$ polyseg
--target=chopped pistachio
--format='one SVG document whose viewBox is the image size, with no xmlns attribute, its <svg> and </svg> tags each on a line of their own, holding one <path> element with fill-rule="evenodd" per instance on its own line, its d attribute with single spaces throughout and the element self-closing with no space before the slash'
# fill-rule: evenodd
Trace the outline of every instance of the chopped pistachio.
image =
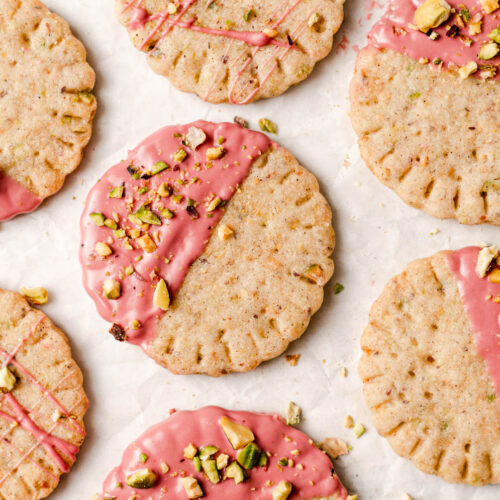
<svg viewBox="0 0 500 500">
<path fill-rule="evenodd" d="M 300 407 L 293 402 L 291 400 L 288 404 L 286 414 L 286 421 L 287 425 L 297 425 L 301 422 L 302 411 Z"/>
<path fill-rule="evenodd" d="M 478 254 L 478 256 L 475 269 L 476 273 L 480 278 L 484 278 L 493 260 L 498 257 L 498 247 L 495 245 L 482 248 Z"/>
<path fill-rule="evenodd" d="M 225 473 L 225 477 L 233 479 L 235 482 L 235 484 L 239 484 L 244 481 L 246 480 L 246 473 L 242 468 L 237 462 L 232 462 L 227 468 Z"/>
<path fill-rule="evenodd" d="M 197 479 L 191 476 L 181 478 L 181 482 L 186 494 L 189 499 L 196 499 L 202 497 L 204 494 L 202 489 Z"/>
<path fill-rule="evenodd" d="M 218 197 L 216 197 L 208 204 L 207 209 L 208 212 L 214 211 L 221 203 L 223 201 Z"/>
<path fill-rule="evenodd" d="M 292 484 L 287 481 L 280 481 L 280 483 L 273 489 L 272 494 L 272 499 L 275 500 L 285 500 L 289 497 L 291 493 L 293 488 Z"/>
<path fill-rule="evenodd" d="M 121 185 L 112 188 L 109 193 L 109 198 L 122 198 L 124 194 L 124 187 L 125 186 Z"/>
<path fill-rule="evenodd" d="M 145 234 L 136 240 L 140 247 L 147 253 L 153 253 L 156 249 L 156 245 L 152 239 L 149 234 Z"/>
<path fill-rule="evenodd" d="M 352 428 L 354 427 L 354 423 L 353 419 L 350 415 L 346 415 L 344 418 L 344 427 L 348 428 Z"/>
<path fill-rule="evenodd" d="M 183 162 L 186 158 L 187 156 L 187 152 L 182 148 L 181 148 L 175 153 L 174 153 L 172 157 L 174 161 L 179 163 Z"/>
<path fill-rule="evenodd" d="M 173 202 L 178 204 L 181 203 L 184 198 L 184 196 L 180 194 L 175 194 L 177 195 L 172 196 L 172 200 Z"/>
<path fill-rule="evenodd" d="M 316 30 L 323 19 L 323 18 L 317 11 L 310 16 L 308 20 L 308 24 L 309 28 Z"/>
<path fill-rule="evenodd" d="M 320 281 L 323 276 L 323 272 L 321 268 L 318 264 L 315 264 L 310 266 L 305 270 L 304 275 L 307 279 L 315 283 L 319 283 L 317 282 Z"/>
<path fill-rule="evenodd" d="M 195 469 L 197 472 L 201 472 L 202 468 L 201 460 L 199 456 L 195 456 L 192 460 L 193 460 L 193 462 Z"/>
<path fill-rule="evenodd" d="M 237 457 L 237 461 L 244 469 L 248 470 L 252 468 L 258 464 L 262 451 L 255 443 L 251 442 L 238 452 Z"/>
<path fill-rule="evenodd" d="M 148 224 L 157 225 L 161 225 L 161 220 L 159 216 L 152 211 L 149 207 L 149 205 L 145 204 L 140 207 L 134 214 L 141 222 Z"/>
<path fill-rule="evenodd" d="M 114 220 L 110 219 L 105 219 L 104 225 L 110 229 L 115 230 L 118 228 L 117 224 Z"/>
<path fill-rule="evenodd" d="M 133 330 L 137 330 L 141 327 L 141 323 L 137 319 L 133 319 L 131 323 L 131 327 Z"/>
<path fill-rule="evenodd" d="M 196 446 L 192 443 L 189 443 L 189 445 L 185 447 L 184 452 L 184 457 L 191 460 L 195 457 L 198 452 L 198 450 Z"/>
<path fill-rule="evenodd" d="M 121 283 L 111 278 L 104 280 L 103 287 L 103 293 L 105 298 L 110 300 L 114 300 L 118 299 L 121 295 Z"/>
<path fill-rule="evenodd" d="M 220 225 L 219 225 L 217 230 L 219 239 L 221 240 L 225 240 L 229 238 L 234 235 L 234 231 L 232 227 L 228 225 L 224 224 Z"/>
<path fill-rule="evenodd" d="M 249 22 L 251 17 L 254 16 L 255 16 L 255 12 L 251 9 L 249 10 L 247 10 L 243 15 L 243 17 L 244 21 L 248 23 Z"/>
<path fill-rule="evenodd" d="M 425 0 L 416 10 L 414 19 L 418 29 L 425 33 L 431 29 L 436 28 L 445 22 L 450 16 L 452 9 L 450 5 L 444 0 Z"/>
<path fill-rule="evenodd" d="M 154 306 L 158 307 L 165 311 L 169 310 L 170 302 L 170 298 L 168 288 L 163 278 L 158 283 L 155 290 L 153 298 L 153 302 Z"/>
<path fill-rule="evenodd" d="M 128 476 L 126 480 L 127 485 L 134 488 L 141 489 L 148 489 L 153 487 L 156 482 L 157 477 L 155 473 L 149 469 L 141 469 Z"/>
<path fill-rule="evenodd" d="M 161 216 L 168 219 L 172 219 L 174 216 L 174 212 L 171 210 L 167 208 L 166 208 L 161 211 Z"/>
<path fill-rule="evenodd" d="M 104 225 L 105 219 L 104 215 L 101 213 L 94 212 L 96 213 L 90 213 L 90 218 L 91 218 L 95 225 L 100 227 Z"/>
<path fill-rule="evenodd" d="M 201 460 L 205 460 L 211 457 L 216 454 L 219 450 L 216 446 L 210 445 L 201 448 L 199 454 Z"/>
<path fill-rule="evenodd" d="M 476 35 L 481 33 L 482 29 L 482 23 L 481 19 L 477 19 L 479 20 L 473 20 L 473 21 L 469 23 L 468 27 L 469 35 L 472 36 Z"/>
<path fill-rule="evenodd" d="M 496 42 L 492 41 L 491 41 L 482 46 L 478 55 L 478 58 L 484 60 L 489 60 L 495 57 L 500 51 L 500 47 Z"/>
<path fill-rule="evenodd" d="M 195 127 L 190 127 L 184 139 L 184 144 L 192 150 L 194 150 L 206 141 L 206 135 L 203 130 Z"/>
<path fill-rule="evenodd" d="M 488 34 L 488 37 L 497 43 L 500 44 L 500 27 L 498 27 L 494 29 Z"/>
<path fill-rule="evenodd" d="M 216 458 L 216 464 L 218 469 L 221 470 L 228 466 L 229 456 L 226 454 L 220 453 Z"/>
<path fill-rule="evenodd" d="M 158 188 L 158 194 L 162 197 L 167 197 L 171 195 L 172 193 L 172 188 L 166 183 L 162 183 Z"/>
<path fill-rule="evenodd" d="M 109 245 L 107 243 L 103 242 L 97 242 L 95 246 L 95 250 L 96 252 L 99 256 L 104 258 L 112 254 L 113 252 Z"/>
<path fill-rule="evenodd" d="M 336 283 L 334 287 L 334 292 L 336 295 L 340 293 L 344 290 L 344 286 L 340 283 Z"/>
<path fill-rule="evenodd" d="M 235 116 L 233 119 L 234 123 L 245 128 L 248 128 L 249 126 L 248 122 L 243 118 L 238 116 Z"/>
<path fill-rule="evenodd" d="M 170 468 L 165 462 L 161 462 L 160 467 L 162 473 L 165 474 L 169 472 Z"/>
<path fill-rule="evenodd" d="M 114 236 L 118 239 L 121 239 L 126 237 L 126 233 L 124 229 L 117 229 L 113 231 Z"/>
<path fill-rule="evenodd" d="M 236 450 L 240 449 L 244 447 L 255 439 L 253 432 L 247 427 L 236 423 L 232 421 L 227 417 L 223 416 L 219 421 L 219 425 L 220 424 L 226 436 L 232 447 Z"/>
<path fill-rule="evenodd" d="M 17 380 L 16 378 L 12 373 L 7 366 L 4 366 L 4 367 L 0 369 L 0 388 L 5 390 L 9 392 L 13 389 L 15 385 Z"/>
<path fill-rule="evenodd" d="M 169 168 L 169 165 L 162 161 L 158 161 L 152 166 L 151 170 L 150 175 L 156 175 L 161 172 Z"/>
<path fill-rule="evenodd" d="M 358 423 L 354 425 L 354 433 L 356 437 L 356 438 L 360 438 L 365 432 L 366 430 L 364 426 L 362 424 Z"/>
<path fill-rule="evenodd" d="M 139 188 L 138 191 L 139 194 L 146 194 L 144 193 L 148 192 L 148 188 L 144 186 L 143 186 Z"/>
<path fill-rule="evenodd" d="M 262 118 L 258 120 L 259 126 L 262 131 L 270 133 L 277 134 L 278 130 L 278 128 L 276 124 L 270 120 L 266 118 Z"/>
<path fill-rule="evenodd" d="M 328 437 L 322 442 L 321 441 L 320 447 L 333 461 L 340 456 L 347 455 L 349 451 L 347 443 L 341 439 Z"/>
<path fill-rule="evenodd" d="M 141 463 L 146 463 L 148 459 L 148 455 L 143 452 L 142 451 L 139 457 L 139 461 L 140 459 Z"/>
<path fill-rule="evenodd" d="M 415 99 L 421 96 L 420 92 L 416 91 L 418 92 L 414 92 L 409 95 L 409 96 L 411 99 Z"/>
<path fill-rule="evenodd" d="M 492 13 L 493 12 L 499 8 L 499 1 L 497 0 L 480 0 L 481 5 L 484 11 L 488 14 Z"/>
<path fill-rule="evenodd" d="M 470 61 L 465 65 L 459 68 L 458 72 L 461 79 L 465 79 L 469 76 L 477 71 L 478 67 L 476 62 L 474 61 Z"/>
<path fill-rule="evenodd" d="M 28 299 L 29 302 L 36 305 L 42 305 L 47 303 L 49 298 L 48 293 L 46 289 L 42 287 L 34 287 L 32 288 L 20 287 L 20 291 L 23 296 Z"/>
<path fill-rule="evenodd" d="M 223 146 L 219 146 L 215 147 L 207 148 L 206 153 L 206 159 L 210 161 L 220 159 L 225 154 L 225 150 Z"/>
<path fill-rule="evenodd" d="M 211 483 L 216 484 L 220 482 L 220 477 L 219 472 L 216 465 L 216 460 L 212 459 L 201 460 L 201 465 L 203 470 L 207 476 Z"/>
</svg>

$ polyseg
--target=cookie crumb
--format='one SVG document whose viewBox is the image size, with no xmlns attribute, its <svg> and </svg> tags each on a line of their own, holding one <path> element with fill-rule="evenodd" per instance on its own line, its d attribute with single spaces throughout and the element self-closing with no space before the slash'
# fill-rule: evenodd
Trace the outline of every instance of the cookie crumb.
<svg viewBox="0 0 500 500">
<path fill-rule="evenodd" d="M 349 449 L 347 443 L 341 439 L 328 437 L 320 443 L 320 448 L 333 460 L 341 456 L 345 455 L 349 453 Z"/>
<path fill-rule="evenodd" d="M 287 425 L 297 425 L 301 422 L 302 412 L 301 408 L 293 402 L 289 402 L 288 405 L 286 413 L 286 421 Z"/>
<path fill-rule="evenodd" d="M 285 355 L 285 358 L 286 362 L 292 366 L 296 366 L 301 356 L 301 354 L 295 354 L 291 355 Z"/>
</svg>

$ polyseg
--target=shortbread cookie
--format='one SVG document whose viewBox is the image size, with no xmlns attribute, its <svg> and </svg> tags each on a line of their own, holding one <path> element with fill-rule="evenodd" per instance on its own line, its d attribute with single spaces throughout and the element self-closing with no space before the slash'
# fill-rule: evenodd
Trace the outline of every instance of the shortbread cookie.
<svg viewBox="0 0 500 500">
<path fill-rule="evenodd" d="M 166 420 L 150 428 L 125 450 L 121 464 L 112 471 L 104 482 L 102 495 L 97 495 L 98 499 L 130 500 L 134 495 L 142 495 L 153 500 L 162 499 L 166 491 L 169 499 L 204 498 L 211 499 L 256 500 L 264 498 L 283 500 L 296 498 L 320 500 L 346 500 L 347 493 L 334 471 L 333 466 L 327 455 L 315 446 L 308 436 L 285 423 L 280 416 L 245 412 L 228 411 L 217 407 L 205 407 L 199 410 L 176 412 Z"/>
<path fill-rule="evenodd" d="M 140 346 L 159 363 L 177 373 L 202 373 L 218 375 L 233 371 L 246 371 L 282 353 L 290 343 L 302 334 L 323 300 L 323 287 L 333 274 L 332 254 L 334 241 L 330 207 L 319 191 L 317 179 L 297 163 L 292 155 L 262 134 L 229 123 L 217 124 L 200 121 L 193 124 L 162 128 L 130 152 L 128 158 L 109 170 L 90 192 L 82 217 L 82 242 L 80 255 L 86 288 L 103 317 L 114 324 L 111 331 L 117 340 L 126 340 Z"/>
<path fill-rule="evenodd" d="M 414 1 L 396 0 L 390 5 L 389 11 L 370 32 L 368 46 L 359 53 L 354 78 L 351 84 L 351 114 L 353 126 L 359 137 L 361 156 L 373 173 L 386 185 L 392 189 L 408 204 L 439 218 L 455 218 L 466 224 L 491 223 L 500 225 L 500 141 L 498 132 L 500 121 L 497 111 L 500 100 L 500 75 L 497 69 L 500 59 L 496 52 L 500 50 L 500 32 L 497 28 L 499 9 L 488 15 L 477 0 L 455 0 L 448 2 L 457 12 L 446 11 L 446 2 L 439 0 L 426 0 L 422 6 L 423 14 L 416 15 Z M 418 21 L 422 28 L 429 25 L 429 17 L 436 14 L 433 8 L 445 13 L 431 24 L 440 26 L 430 29 L 427 36 L 414 25 Z"/>
<path fill-rule="evenodd" d="M 332 47 L 333 37 L 339 28 L 343 19 L 343 0 L 245 0 L 236 2 L 196 0 L 116 0 L 116 13 L 120 23 L 126 27 L 135 46 L 148 55 L 148 62 L 154 71 L 166 77 L 180 90 L 195 93 L 208 102 L 243 104 L 259 99 L 279 95 L 308 76 L 317 62 L 327 56 Z"/>
<path fill-rule="evenodd" d="M 47 197 L 55 193 L 62 187 L 65 177 L 79 166 L 82 156 L 82 151 L 90 139 L 93 119 L 97 104 L 92 93 L 95 77 L 94 72 L 86 61 L 86 52 L 83 46 L 72 34 L 66 21 L 51 12 L 38 0 L 1 0 L 0 5 L 0 76 L 0 221 L 6 220 L 18 214 L 32 211 Z"/>
<path fill-rule="evenodd" d="M 365 400 L 372 411 L 375 426 L 380 434 L 387 438 L 396 453 L 411 460 L 423 472 L 437 475 L 449 482 L 477 485 L 500 482 L 500 348 L 499 343 L 500 283 L 497 247 L 482 249 L 469 247 L 455 252 L 441 252 L 429 258 L 418 260 L 408 265 L 402 274 L 392 279 L 371 309 L 369 324 L 361 339 L 363 353 L 358 370 L 364 383 Z"/>
<path fill-rule="evenodd" d="M 57 486 L 61 475 L 69 471 L 75 460 L 77 452 L 85 437 L 83 418 L 87 408 L 87 399 L 82 386 L 82 373 L 71 356 L 71 352 L 66 336 L 41 312 L 31 307 L 21 295 L 12 292 L 0 290 L 0 353 L 2 360 L 0 371 L 0 497 L 11 500 L 40 499 L 48 496 Z"/>
</svg>

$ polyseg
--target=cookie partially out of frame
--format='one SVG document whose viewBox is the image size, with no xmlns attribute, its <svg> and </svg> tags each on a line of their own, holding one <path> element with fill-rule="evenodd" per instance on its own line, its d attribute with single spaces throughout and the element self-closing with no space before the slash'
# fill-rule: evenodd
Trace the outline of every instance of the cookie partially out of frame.
<svg viewBox="0 0 500 500">
<path fill-rule="evenodd" d="M 478 278 L 475 269 L 479 249 L 470 247 L 456 252 L 441 252 L 433 256 L 410 263 L 402 273 L 391 280 L 371 309 L 369 323 L 361 339 L 362 355 L 358 370 L 364 384 L 363 392 L 379 434 L 385 437 L 396 453 L 410 460 L 424 472 L 437 475 L 449 482 L 476 485 L 500 483 L 500 419 L 498 365 L 499 354 L 498 337 L 500 330 L 498 319 L 500 308 L 500 286 L 495 275 Z"/>
<path fill-rule="evenodd" d="M 323 288 L 333 273 L 332 253 L 335 241 L 330 206 L 320 193 L 317 180 L 290 153 L 261 134 L 232 124 L 214 124 L 200 121 L 189 125 L 164 128 L 143 142 L 123 162 L 109 170 L 90 193 L 82 217 L 82 245 L 80 257 L 84 271 L 84 282 L 102 317 L 115 324 L 112 331 L 116 338 L 138 344 L 159 363 L 175 373 L 202 373 L 216 376 L 235 371 L 247 371 L 285 351 L 290 342 L 300 337 L 323 302 Z M 165 280 L 171 302 L 163 309 L 154 306 L 154 292 L 161 287 L 161 280 Z M 203 130 L 206 135 L 204 143 L 193 150 L 184 145 L 190 129 Z M 154 225 L 144 226 L 132 216 L 143 216 L 144 206 L 158 217 Z M 231 175 L 243 167 L 249 169 L 239 186 L 227 187 Z M 218 147 L 226 151 L 220 159 L 207 162 L 205 154 Z M 158 160 L 168 163 L 168 168 L 150 178 L 149 173 Z M 172 158 L 180 147 L 187 157 L 178 163 Z M 113 188 L 124 185 L 119 199 L 109 197 Z M 163 197 L 159 195 L 162 183 L 172 187 Z M 177 234 L 174 251 L 168 242 L 172 234 Z M 211 211 L 208 206 L 216 199 L 224 200 Z M 198 248 L 184 260 L 185 249 Z M 144 237 L 152 248 L 144 250 Z M 104 219 L 94 221 L 96 212 Z M 108 294 L 109 289 L 117 291 L 116 295 Z M 173 212 L 165 214 L 164 205 Z M 174 178 L 181 175 L 180 185 Z"/>
<path fill-rule="evenodd" d="M 498 10 L 487 14 L 476 1 L 449 1 L 458 14 L 451 13 L 445 22 L 425 34 L 414 27 L 415 4 L 402 0 L 396 0 L 390 4 L 389 10 L 370 33 L 368 46 L 359 52 L 350 91 L 352 124 L 359 138 L 359 146 L 362 158 L 378 179 L 391 189 L 406 203 L 438 218 L 455 218 L 463 224 L 490 223 L 500 225 L 500 150 L 498 105 L 500 101 L 499 56 L 483 61 L 479 56 L 482 47 L 490 43 L 494 53 L 500 46 L 489 37 L 497 25 Z M 479 34 L 470 35 L 470 26 L 478 15 L 481 20 Z M 435 40 L 428 38 L 432 31 L 438 35 Z"/>
<path fill-rule="evenodd" d="M 164 421 L 148 429 L 125 450 L 120 464 L 110 472 L 103 485 L 102 495 L 95 495 L 94 500 L 113 498 L 117 500 L 127 500 L 141 494 L 145 498 L 160 500 L 167 491 L 169 499 L 202 498 L 208 500 L 226 498 L 236 500 L 268 499 L 283 500 L 299 498 L 310 500 L 347 500 L 347 493 L 336 474 L 328 456 L 314 445 L 308 436 L 285 423 L 281 416 L 238 411 L 230 411 L 215 407 L 205 407 L 198 410 L 177 412 Z"/>
<path fill-rule="evenodd" d="M 3 0 L 0 4 L 0 46 L 2 50 L 0 63 L 0 221 L 18 214 L 33 210 L 42 200 L 58 191 L 62 187 L 65 177 L 77 168 L 81 161 L 83 149 L 90 140 L 96 101 L 92 93 L 96 75 L 86 61 L 86 52 L 82 44 L 72 34 L 66 21 L 50 11 L 39 0 Z"/>
<path fill-rule="evenodd" d="M 38 499 L 47 497 L 56 487 L 62 474 L 69 471 L 75 460 L 77 452 L 85 437 L 83 418 L 87 408 L 87 399 L 82 386 L 82 373 L 71 356 L 71 351 L 66 336 L 40 311 L 31 307 L 21 295 L 0 289 L 0 388 L 1 392 L 0 407 L 0 497 L 11 500 Z"/>
<path fill-rule="evenodd" d="M 180 90 L 195 93 L 208 102 L 228 102 L 242 104 L 262 98 L 277 96 L 304 79 L 310 74 L 317 62 L 327 56 L 331 49 L 334 35 L 338 30 L 343 19 L 343 0 L 273 0 L 264 2 L 260 0 L 247 0 L 235 2 L 216 0 L 209 2 L 202 0 L 187 0 L 172 2 L 165 0 L 116 0 L 116 14 L 121 24 L 126 27 L 135 46 L 148 55 L 148 62 L 154 71 L 166 77 Z"/>
</svg>

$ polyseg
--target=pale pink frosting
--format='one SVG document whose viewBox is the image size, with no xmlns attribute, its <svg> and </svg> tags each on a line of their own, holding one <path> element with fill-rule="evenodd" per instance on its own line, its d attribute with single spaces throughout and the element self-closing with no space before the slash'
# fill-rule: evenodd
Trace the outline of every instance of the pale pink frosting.
<svg viewBox="0 0 500 500">
<path fill-rule="evenodd" d="M 446 255 L 449 266 L 455 277 L 469 319 L 475 336 L 476 347 L 481 357 L 485 360 L 489 374 L 493 382 L 498 401 L 500 399 L 500 316 L 500 303 L 496 303 L 493 298 L 498 297 L 500 292 L 500 284 L 490 282 L 487 277 L 481 278 L 475 272 L 477 259 L 480 248 L 476 247 L 467 247 L 458 251 L 452 252 Z"/>
<path fill-rule="evenodd" d="M 170 418 L 150 428 L 124 451 L 121 464 L 108 475 L 103 486 L 103 498 L 113 497 L 117 500 L 129 500 L 134 493 L 153 499 L 186 500 L 187 496 L 181 482 L 181 477 L 190 475 L 199 480 L 205 494 L 203 499 L 268 500 L 272 499 L 272 489 L 281 481 L 289 481 L 295 487 L 289 499 L 308 499 L 336 494 L 342 500 L 346 500 L 347 492 L 334 472 L 330 459 L 312 443 L 308 436 L 296 429 L 285 424 L 280 416 L 243 412 L 229 411 L 216 407 L 206 407 L 198 410 L 174 413 Z M 249 427 L 255 435 L 257 445 L 265 451 L 272 453 L 267 467 L 263 468 L 258 466 L 248 471 L 248 480 L 237 485 L 231 478 L 213 484 L 196 471 L 192 461 L 183 458 L 183 450 L 190 442 L 199 447 L 213 445 L 233 459 L 237 457 L 218 422 L 223 415 L 235 422 Z M 147 467 L 159 476 L 153 488 L 140 490 L 126 486 L 126 478 L 134 472 Z M 294 466 L 279 466 L 278 461 L 285 457 L 294 460 Z M 162 461 L 170 467 L 168 474 L 161 474 Z M 140 460 L 141 452 L 148 456 L 146 463 Z M 293 456 L 292 450 L 300 450 L 299 455 Z M 272 481 L 273 486 L 267 486 L 266 481 Z M 303 464 L 303 471 L 295 465 Z M 122 488 L 117 487 L 117 483 L 122 483 Z"/>
<path fill-rule="evenodd" d="M 435 57 L 441 59 L 445 68 L 451 63 L 457 66 L 462 66 L 471 61 L 477 62 L 478 66 L 489 64 L 497 65 L 500 61 L 499 56 L 487 61 L 480 60 L 477 56 L 484 41 L 492 41 L 487 37 L 491 31 L 500 25 L 500 10 L 487 15 L 481 7 L 479 0 L 447 0 L 450 5 L 458 11 L 460 5 L 464 5 L 469 9 L 471 17 L 478 13 L 482 14 L 482 28 L 481 33 L 473 36 L 469 35 L 468 23 L 464 28 L 460 28 L 459 35 L 463 35 L 474 41 L 469 48 L 460 40 L 459 36 L 451 37 L 446 36 L 447 31 L 446 27 L 455 24 L 455 14 L 451 15 L 447 22 L 434 30 L 439 34 L 438 40 L 433 40 L 421 31 L 408 27 L 409 24 L 415 24 L 414 18 L 417 7 L 421 4 L 423 0 L 391 0 L 385 14 L 376 24 L 368 35 L 368 44 L 379 49 L 386 48 L 402 53 L 417 61 L 423 58 L 428 58 L 432 68 Z M 500 78 L 498 70 L 495 78 Z M 479 76 L 479 71 L 474 75 Z"/>
<path fill-rule="evenodd" d="M 103 318 L 126 329 L 128 341 L 146 348 L 155 336 L 158 319 L 164 312 L 152 304 L 155 287 L 161 277 L 166 281 L 172 300 L 180 287 L 191 263 L 201 255 L 223 211 L 220 207 L 208 213 L 206 200 L 213 196 L 228 201 L 248 174 L 251 165 L 272 143 L 265 135 L 230 123 L 215 124 L 203 121 L 186 125 L 163 128 L 145 140 L 129 153 L 127 159 L 108 170 L 89 194 L 81 219 L 82 243 L 80 253 L 84 284 Z M 134 240 L 129 240 L 134 250 L 126 250 L 123 239 L 115 237 L 112 230 L 105 226 L 97 227 L 88 214 L 98 212 L 111 219 L 115 213 L 119 218 L 119 227 L 126 229 L 128 234 L 134 226 L 128 219 L 129 214 L 150 201 L 150 208 L 158 215 L 164 206 L 176 212 L 172 219 L 163 218 L 160 226 L 152 225 L 148 232 L 154 240 L 158 231 L 157 248 L 153 253 L 145 253 Z M 158 161 L 165 161 L 171 168 L 147 179 L 134 179 L 126 169 L 131 165 L 147 172 Z M 191 127 L 202 129 L 208 139 L 194 151 L 183 145 L 183 138 Z M 103 282 L 110 277 L 121 283 L 122 294 L 118 300 L 107 300 L 102 293 Z M 184 197 L 180 204 L 173 203 L 172 197 L 160 198 L 150 194 L 164 182 Z M 225 155 L 220 159 L 207 163 L 206 154 L 208 148 L 218 146 L 219 137 L 224 137 Z M 96 242 L 107 242 L 114 252 L 104 260 L 95 254 Z M 124 197 L 119 199 L 107 197 L 111 188 L 124 184 Z M 182 147 L 189 154 L 182 163 L 172 161 L 172 155 Z M 193 219 L 187 209 L 187 199 L 195 200 L 198 218 Z M 123 273 L 128 266 L 134 266 L 135 272 L 129 276 Z M 137 329 L 129 328 L 134 320 L 138 320 L 142 326 Z M 141 194 L 137 191 L 144 186 L 152 191 Z"/>
<path fill-rule="evenodd" d="M 9 176 L 0 171 L 0 222 L 8 220 L 16 215 L 33 211 L 40 205 L 43 200 L 39 198 L 33 193 Z"/>
</svg>

